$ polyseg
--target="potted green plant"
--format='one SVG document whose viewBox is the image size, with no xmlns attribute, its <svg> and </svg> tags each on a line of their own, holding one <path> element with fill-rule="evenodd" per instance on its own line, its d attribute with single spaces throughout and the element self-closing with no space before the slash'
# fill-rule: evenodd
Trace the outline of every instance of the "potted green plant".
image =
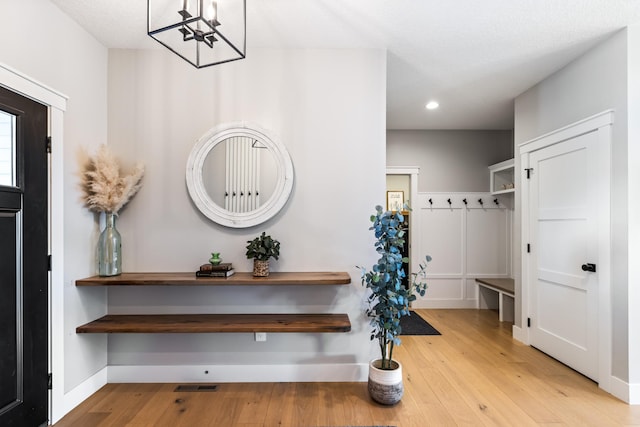
<svg viewBox="0 0 640 427">
<path fill-rule="evenodd" d="M 280 242 L 274 239 L 269 235 L 262 231 L 262 234 L 254 239 L 247 242 L 246 253 L 247 259 L 254 259 L 253 274 L 256 277 L 265 277 L 269 275 L 269 259 L 272 257 L 278 260 L 280 252 Z"/>
<path fill-rule="evenodd" d="M 426 264 L 431 261 L 431 256 L 426 256 L 424 264 L 419 264 L 418 272 L 414 273 L 407 288 L 401 283 L 406 276 L 403 266 L 409 259 L 402 257 L 401 248 L 403 247 L 406 231 L 403 226 L 404 218 L 401 212 L 383 211 L 382 206 L 376 206 L 376 213 L 369 218 L 373 224 L 370 228 L 376 236 L 375 248 L 380 257 L 369 272 L 362 267 L 362 284 L 370 290 L 368 297 L 369 306 L 365 313 L 371 320 L 372 329 L 370 339 L 377 339 L 382 357 L 370 362 L 368 385 L 370 395 L 376 401 L 383 404 L 396 404 L 403 396 L 402 367 L 400 363 L 393 359 L 394 346 L 401 344 L 399 336 L 401 332 L 400 317 L 410 315 L 409 304 L 416 299 L 416 294 L 424 296 L 427 286 L 424 281 Z"/>
</svg>

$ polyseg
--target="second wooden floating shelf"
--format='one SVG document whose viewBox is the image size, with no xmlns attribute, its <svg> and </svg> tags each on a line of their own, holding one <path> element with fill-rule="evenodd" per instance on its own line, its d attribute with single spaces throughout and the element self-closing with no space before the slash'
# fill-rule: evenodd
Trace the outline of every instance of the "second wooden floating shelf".
<svg viewBox="0 0 640 427">
<path fill-rule="evenodd" d="M 209 333 L 232 332 L 347 332 L 351 331 L 351 325 L 347 314 L 188 314 L 166 315 L 107 315 L 101 318 L 76 328 L 76 333 Z"/>
</svg>

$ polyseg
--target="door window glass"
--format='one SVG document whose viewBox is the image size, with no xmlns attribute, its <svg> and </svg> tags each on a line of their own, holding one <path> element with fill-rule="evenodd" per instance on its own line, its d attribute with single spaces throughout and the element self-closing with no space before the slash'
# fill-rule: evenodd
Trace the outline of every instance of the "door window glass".
<svg viewBox="0 0 640 427">
<path fill-rule="evenodd" d="M 16 117 L 13 115 L 0 110 L 0 185 L 5 186 L 16 186 L 16 171 L 16 142 L 15 133 Z"/>
</svg>

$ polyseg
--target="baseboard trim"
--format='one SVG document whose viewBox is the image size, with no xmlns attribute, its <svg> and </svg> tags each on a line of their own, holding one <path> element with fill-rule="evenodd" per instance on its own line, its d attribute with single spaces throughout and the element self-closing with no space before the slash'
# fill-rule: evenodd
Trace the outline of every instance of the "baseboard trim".
<svg viewBox="0 0 640 427">
<path fill-rule="evenodd" d="M 639 382 L 634 384 L 629 385 L 629 399 L 628 403 L 632 405 L 640 405 L 640 386 Z"/>
<path fill-rule="evenodd" d="M 611 375 L 609 383 L 609 390 L 605 390 L 614 396 L 632 405 L 640 405 L 640 384 L 631 384 Z"/>
<path fill-rule="evenodd" d="M 52 405 L 52 420 L 51 424 L 55 424 L 69 412 L 105 385 L 107 384 L 107 367 L 105 367 L 77 386 L 67 393 L 62 396 L 62 402 L 54 401 Z"/>
<path fill-rule="evenodd" d="M 625 402 L 630 403 L 630 393 L 631 389 L 630 384 L 614 376 L 610 376 L 608 383 L 608 389 L 602 389 Z"/>
<path fill-rule="evenodd" d="M 297 365 L 188 365 L 148 366 L 131 365 L 127 366 L 108 366 L 108 383 L 119 383 L 132 382 L 137 383 L 212 382 L 351 382 L 363 382 L 367 380 L 368 374 L 368 364 L 319 364 Z"/>
<path fill-rule="evenodd" d="M 426 299 L 417 299 L 411 303 L 411 308 L 414 309 L 476 309 L 477 301 L 476 299 L 470 300 L 433 300 L 425 298 Z"/>
<path fill-rule="evenodd" d="M 512 328 L 512 337 L 516 340 L 524 344 L 529 344 L 527 335 L 526 331 L 522 328 L 515 325 L 513 325 Z"/>
</svg>

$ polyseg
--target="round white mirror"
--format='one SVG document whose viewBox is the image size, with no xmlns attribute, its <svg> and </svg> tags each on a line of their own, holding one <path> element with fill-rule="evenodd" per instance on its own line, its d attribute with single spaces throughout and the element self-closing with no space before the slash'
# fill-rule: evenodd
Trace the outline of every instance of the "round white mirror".
<svg viewBox="0 0 640 427">
<path fill-rule="evenodd" d="M 197 141 L 188 158 L 186 173 L 186 180 L 189 193 L 194 203 L 203 214 L 216 223 L 233 228 L 244 228 L 261 224 L 276 215 L 286 203 L 292 190 L 294 175 L 291 159 L 285 147 L 267 131 L 256 126 L 243 123 L 223 124 L 210 130 Z"/>
</svg>

